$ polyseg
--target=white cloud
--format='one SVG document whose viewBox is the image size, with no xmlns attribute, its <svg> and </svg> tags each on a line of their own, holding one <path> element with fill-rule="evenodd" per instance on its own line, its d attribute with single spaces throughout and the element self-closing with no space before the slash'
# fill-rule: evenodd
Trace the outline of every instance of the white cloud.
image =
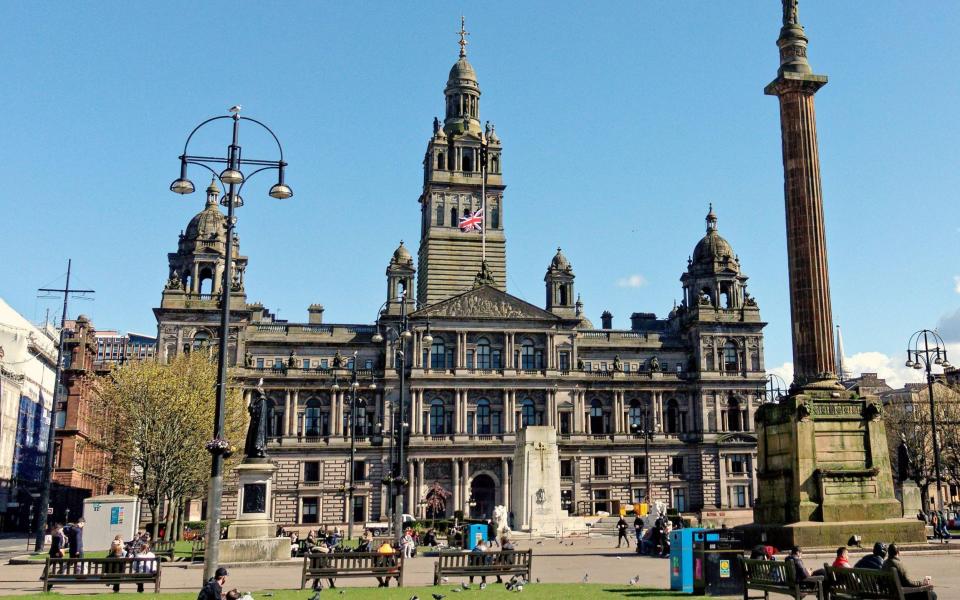
<svg viewBox="0 0 960 600">
<path fill-rule="evenodd" d="M 768 373 L 779 376 L 785 384 L 787 389 L 783 390 L 784 394 L 793 382 L 794 370 L 792 362 L 784 362 L 781 366 L 772 368 L 768 370 Z"/>
<path fill-rule="evenodd" d="M 647 281 L 645 277 L 639 274 L 633 274 L 626 277 L 622 277 L 617 280 L 617 287 L 634 288 L 639 288 L 645 285 Z"/>
<path fill-rule="evenodd" d="M 960 275 L 955 275 L 953 279 L 954 279 L 954 289 L 956 293 L 960 294 Z"/>
<path fill-rule="evenodd" d="M 871 351 L 858 353 L 844 359 L 844 369 L 855 377 L 865 373 L 876 373 L 879 378 L 885 379 L 887 384 L 894 388 L 900 388 L 906 383 L 915 383 L 924 381 L 921 371 L 905 367 L 906 353 L 892 357 L 880 352 Z"/>
</svg>

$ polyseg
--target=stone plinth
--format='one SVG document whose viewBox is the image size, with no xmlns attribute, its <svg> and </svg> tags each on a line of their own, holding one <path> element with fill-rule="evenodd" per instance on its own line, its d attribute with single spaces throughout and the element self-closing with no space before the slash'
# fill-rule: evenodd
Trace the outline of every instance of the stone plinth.
<svg viewBox="0 0 960 600">
<path fill-rule="evenodd" d="M 238 478 L 238 515 L 228 528 L 228 539 L 259 539 L 275 537 L 276 526 L 272 518 L 272 477 L 277 467 L 263 459 L 247 459 L 235 468 Z"/>
<path fill-rule="evenodd" d="M 922 509 L 922 496 L 919 487 L 912 481 L 906 481 L 901 484 L 899 496 L 902 507 L 902 515 L 904 518 L 915 519 L 918 514 Z"/>
<path fill-rule="evenodd" d="M 518 432 L 515 450 L 512 493 L 512 504 L 517 525 L 520 530 L 527 531 L 534 535 L 561 535 L 587 530 L 582 519 L 569 517 L 568 513 L 561 509 L 560 486 L 560 465 L 556 431 L 553 427 L 529 426 Z"/>
</svg>

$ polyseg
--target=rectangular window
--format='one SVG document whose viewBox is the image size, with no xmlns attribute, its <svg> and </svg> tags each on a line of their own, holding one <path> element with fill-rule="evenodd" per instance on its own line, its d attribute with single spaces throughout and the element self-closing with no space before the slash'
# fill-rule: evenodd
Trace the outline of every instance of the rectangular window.
<svg viewBox="0 0 960 600">
<path fill-rule="evenodd" d="M 623 365 L 623 369 L 625 373 L 629 373 L 631 370 L 631 364 L 629 363 L 624 363 Z"/>
<path fill-rule="evenodd" d="M 647 466 L 646 457 L 634 457 L 633 462 L 633 472 L 634 476 L 646 476 L 647 472 Z"/>
<path fill-rule="evenodd" d="M 672 457 L 671 464 L 671 470 L 672 474 L 676 475 L 680 475 L 684 474 L 684 457 L 680 456 Z"/>
<path fill-rule="evenodd" d="M 491 412 L 491 432 L 494 434 L 498 434 L 502 433 L 501 424 L 501 412 Z"/>
<path fill-rule="evenodd" d="M 358 460 L 353 463 L 353 473 L 354 481 L 361 482 L 366 480 L 366 463 L 362 460 Z"/>
<path fill-rule="evenodd" d="M 634 503 L 644 503 L 646 499 L 645 489 L 640 488 L 634 488 L 632 496 Z"/>
<path fill-rule="evenodd" d="M 306 483 L 316 483 L 320 481 L 320 462 L 316 461 L 308 461 L 303 463 L 303 481 Z"/>
<path fill-rule="evenodd" d="M 592 370 L 592 363 L 588 362 L 584 363 L 584 371 L 589 372 L 593 371 Z"/>
<path fill-rule="evenodd" d="M 364 365 L 364 369 L 370 370 L 373 369 L 374 360 L 370 359 L 366 359 Z"/>
<path fill-rule="evenodd" d="M 491 368 L 498 369 L 502 368 L 501 355 L 501 350 L 492 350 L 492 357 L 491 364 L 492 364 Z"/>
<path fill-rule="evenodd" d="M 663 372 L 667 372 L 669 369 L 669 363 L 665 361 L 662 363 L 661 364 L 661 369 Z"/>
<path fill-rule="evenodd" d="M 600 371 L 605 372 L 607 372 L 608 369 L 607 364 L 606 362 L 601 362 L 600 365 Z"/>
<path fill-rule="evenodd" d="M 281 358 L 275 358 L 274 361 L 273 368 L 277 370 L 279 370 L 283 368 L 283 362 Z"/>
<path fill-rule="evenodd" d="M 365 498 L 361 496 L 355 496 L 353 499 L 353 520 L 358 523 L 362 523 L 366 521 Z"/>
<path fill-rule="evenodd" d="M 319 522 L 318 498 L 313 497 L 313 498 L 302 498 L 301 522 L 305 524 L 315 524 Z"/>
<path fill-rule="evenodd" d="M 740 508 L 747 508 L 747 490 L 746 486 L 734 486 L 733 491 L 733 502 L 735 507 Z"/>
<path fill-rule="evenodd" d="M 608 457 L 595 457 L 593 463 L 594 472 L 594 476 L 600 477 L 604 477 L 608 476 Z"/>
<path fill-rule="evenodd" d="M 742 474 L 746 473 L 746 456 L 738 454 L 739 455 L 730 455 L 730 469 L 731 473 L 736 474 Z"/>
<path fill-rule="evenodd" d="M 609 512 L 611 508 L 611 505 L 609 501 L 609 490 L 593 490 L 594 504 L 594 512 L 597 513 L 601 511 L 605 511 Z"/>
<path fill-rule="evenodd" d="M 306 370 L 310 368 L 311 363 L 310 359 L 303 359 L 302 368 Z"/>
<path fill-rule="evenodd" d="M 468 369 L 473 369 L 474 367 L 474 351 L 472 350 L 468 350 L 466 354 L 467 366 Z"/>
<path fill-rule="evenodd" d="M 329 363 L 328 359 L 325 358 L 320 360 L 320 368 L 323 369 L 328 369 L 329 367 Z"/>
<path fill-rule="evenodd" d="M 347 369 L 352 370 L 354 367 L 354 360 L 353 358 L 349 358 L 347 362 Z"/>
<path fill-rule="evenodd" d="M 565 351 L 559 352 L 559 369 L 562 371 L 569 371 L 570 367 L 570 353 Z"/>
<path fill-rule="evenodd" d="M 561 509 L 572 513 L 573 507 L 573 490 L 569 489 L 562 489 L 561 492 Z"/>
<path fill-rule="evenodd" d="M 560 474 L 561 478 L 573 478 L 573 463 L 572 459 L 561 459 L 560 462 Z"/>
<path fill-rule="evenodd" d="M 467 434 L 473 434 L 474 430 L 474 413 L 467 413 Z"/>
<path fill-rule="evenodd" d="M 678 512 L 682 512 L 686 510 L 685 501 L 685 490 L 681 488 L 676 488 L 672 490 L 672 498 L 673 504 L 672 508 L 676 509 Z"/>
</svg>

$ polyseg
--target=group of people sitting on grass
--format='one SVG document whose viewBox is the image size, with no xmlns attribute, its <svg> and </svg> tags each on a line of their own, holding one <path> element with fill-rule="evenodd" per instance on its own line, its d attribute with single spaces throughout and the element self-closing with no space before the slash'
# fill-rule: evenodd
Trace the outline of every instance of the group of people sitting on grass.
<svg viewBox="0 0 960 600">
<path fill-rule="evenodd" d="M 920 581 L 911 578 L 900 556 L 900 550 L 896 544 L 887 545 L 882 542 L 875 542 L 872 553 L 863 557 L 851 566 L 847 547 L 839 547 L 836 552 L 836 557 L 831 566 L 835 568 L 847 568 L 885 570 L 894 572 L 903 588 L 919 588 L 931 585 L 929 576 Z M 823 580 L 825 575 L 824 569 L 810 570 L 804 566 L 802 548 L 794 546 L 784 561 L 793 564 L 796 580 L 802 586 L 814 586 Z M 752 550 L 750 558 L 760 560 L 776 560 L 777 549 L 771 546 L 759 545 Z M 937 600 L 936 593 L 928 588 L 923 591 L 906 594 L 907 600 Z"/>
</svg>

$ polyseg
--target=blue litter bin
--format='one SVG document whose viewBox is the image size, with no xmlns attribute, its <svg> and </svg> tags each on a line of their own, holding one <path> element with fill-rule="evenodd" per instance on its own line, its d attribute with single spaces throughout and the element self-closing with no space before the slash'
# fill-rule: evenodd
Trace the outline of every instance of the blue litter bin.
<svg viewBox="0 0 960 600">
<path fill-rule="evenodd" d="M 465 549 L 472 550 L 477 546 L 480 541 L 487 541 L 488 526 L 485 524 L 472 524 L 467 527 L 467 538 L 465 541 Z"/>
<path fill-rule="evenodd" d="M 671 590 L 693 593 L 694 589 L 694 563 L 693 556 L 694 534 L 704 530 L 700 528 L 684 528 L 672 531 L 670 535 L 670 574 Z"/>
</svg>

